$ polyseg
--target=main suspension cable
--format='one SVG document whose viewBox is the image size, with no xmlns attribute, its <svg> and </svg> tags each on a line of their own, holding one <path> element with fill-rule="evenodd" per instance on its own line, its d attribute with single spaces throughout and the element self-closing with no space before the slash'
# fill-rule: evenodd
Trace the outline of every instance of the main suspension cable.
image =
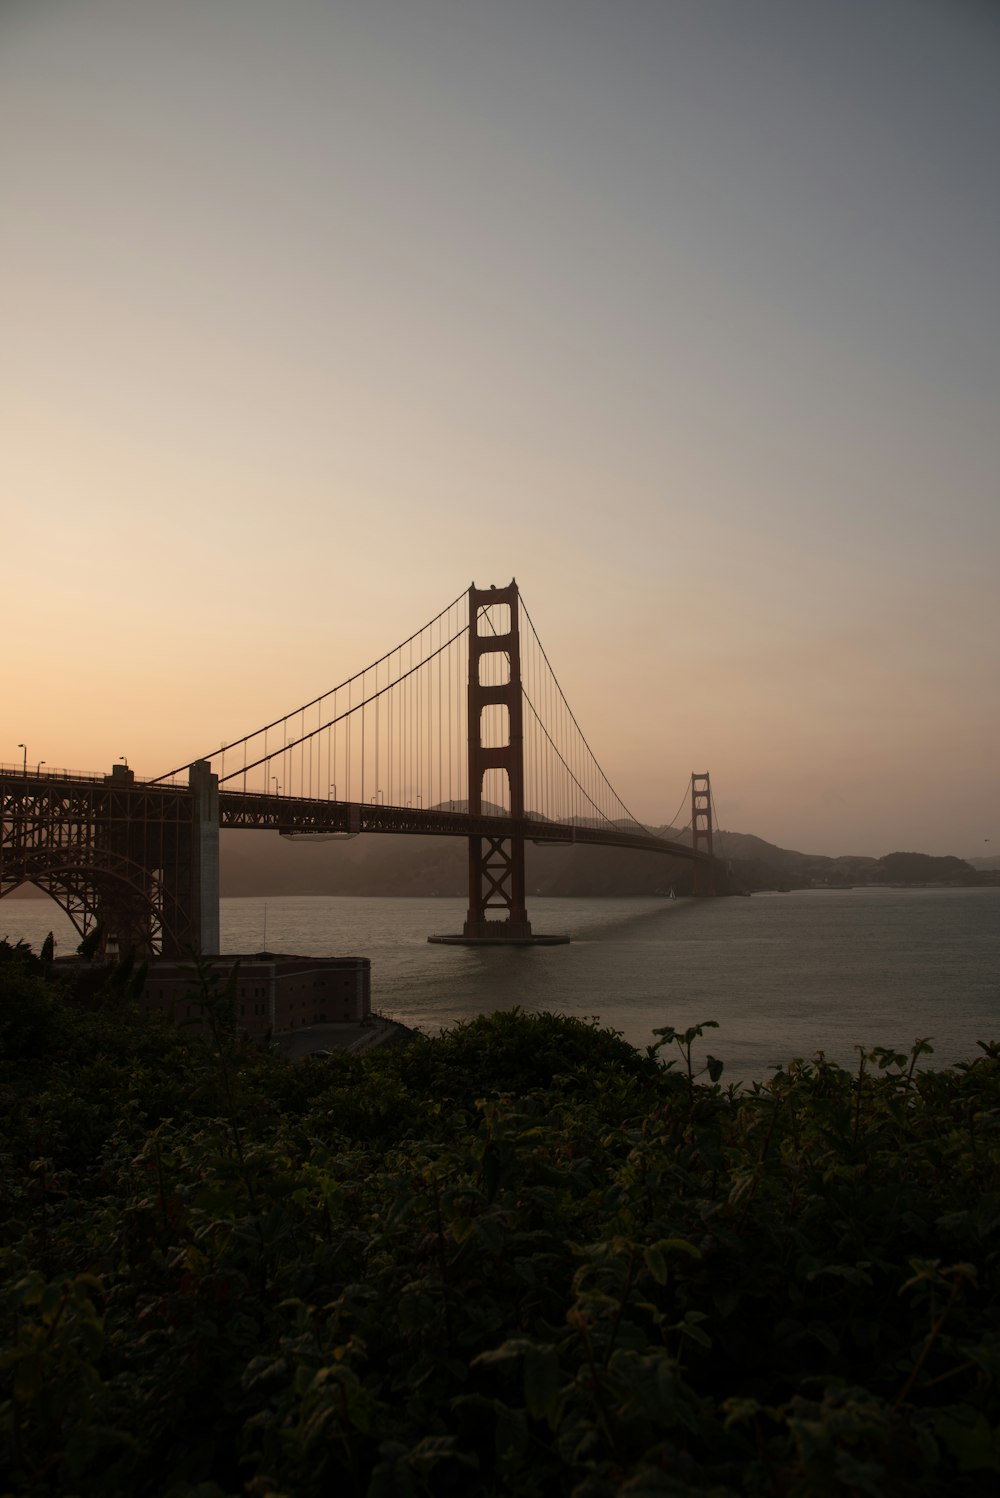
<svg viewBox="0 0 1000 1498">
<path fill-rule="evenodd" d="M 601 778 L 613 798 L 634 824 L 655 836 L 647 826 L 636 817 L 626 805 L 607 777 L 582 730 L 579 725 L 548 657 L 529 612 L 522 598 L 521 605 L 524 614 L 531 628 L 533 636 L 544 660 L 567 713 Z"/>
<path fill-rule="evenodd" d="M 347 688 L 368 674 L 374 667 L 370 665 L 334 687 L 320 694 L 299 708 L 294 709 L 259 728 L 205 755 L 201 756 L 155 778 L 147 783 L 152 784 L 169 779 L 187 769 L 200 759 L 211 759 L 216 755 L 239 746 L 279 726 L 295 715 L 321 703 L 327 698 Z M 466 595 L 463 591 L 425 625 L 418 629 L 399 645 L 387 652 L 373 664 L 377 667 L 429 629 L 460 603 Z"/>
<path fill-rule="evenodd" d="M 256 768 L 277 756 L 284 753 L 287 748 L 294 748 L 339 723 L 350 719 L 353 714 L 362 712 L 361 722 L 362 734 L 362 758 L 361 773 L 364 774 L 364 737 L 365 719 L 362 710 L 411 677 L 415 676 L 426 665 L 459 639 L 464 632 L 464 627 L 453 635 L 436 650 L 413 666 L 401 676 L 347 709 L 293 743 L 266 753 L 239 770 L 231 773 L 226 779 L 232 779 Z M 343 685 L 348 686 L 367 673 L 359 673 Z M 279 723 L 287 720 L 278 720 Z M 326 693 L 324 697 L 332 694 Z"/>
</svg>

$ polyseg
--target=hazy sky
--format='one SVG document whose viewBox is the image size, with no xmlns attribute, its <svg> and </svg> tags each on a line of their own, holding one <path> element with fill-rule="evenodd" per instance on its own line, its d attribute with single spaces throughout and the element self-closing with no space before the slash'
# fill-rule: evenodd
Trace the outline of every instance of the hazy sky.
<svg viewBox="0 0 1000 1498">
<path fill-rule="evenodd" d="M 1000 9 L 990 0 L 104 0 L 0 0 L 0 493 L 4 571 L 2 759 L 99 770 L 125 755 L 140 774 L 156 774 L 295 706 L 382 654 L 469 585 L 517 581 L 579 720 L 624 801 L 654 823 L 673 813 L 690 771 L 710 769 L 722 823 L 809 852 L 881 854 L 901 847 L 966 856 L 1000 850 L 1000 629 Z"/>
</svg>

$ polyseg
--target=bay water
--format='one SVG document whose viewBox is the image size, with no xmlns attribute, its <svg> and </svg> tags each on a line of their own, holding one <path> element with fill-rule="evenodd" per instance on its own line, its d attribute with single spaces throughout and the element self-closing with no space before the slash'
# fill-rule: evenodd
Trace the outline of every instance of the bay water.
<svg viewBox="0 0 1000 1498">
<path fill-rule="evenodd" d="M 528 913 L 535 931 L 570 935 L 569 946 L 474 948 L 428 945 L 427 935 L 460 933 L 465 911 L 458 899 L 308 897 L 226 898 L 220 903 L 223 953 L 270 951 L 311 955 L 359 955 L 372 960 L 372 1007 L 430 1035 L 475 1015 L 513 1006 L 598 1018 L 640 1049 L 653 1042 L 653 1028 L 718 1021 L 695 1050 L 724 1059 L 724 1081 L 764 1078 L 774 1066 L 820 1051 L 844 1065 L 857 1064 L 856 1046 L 908 1049 L 916 1037 L 931 1037 L 935 1053 L 925 1064 L 946 1065 L 978 1055 L 976 1041 L 1000 1039 L 1000 888 L 858 889 L 763 894 L 725 899 L 531 899 Z M 60 952 L 73 951 L 79 938 L 54 902 L 8 898 L 0 903 L 0 938 L 29 940 L 36 950 L 51 929 Z"/>
</svg>

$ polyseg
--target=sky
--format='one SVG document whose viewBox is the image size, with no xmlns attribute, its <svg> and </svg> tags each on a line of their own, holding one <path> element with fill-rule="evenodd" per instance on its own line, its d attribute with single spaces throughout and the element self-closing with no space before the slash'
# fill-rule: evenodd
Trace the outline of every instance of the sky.
<svg viewBox="0 0 1000 1498">
<path fill-rule="evenodd" d="M 318 695 L 398 643 L 468 586 L 516 581 L 577 718 L 622 799 L 649 824 L 669 818 L 692 771 L 710 770 L 720 823 L 805 852 L 880 855 L 899 848 L 971 857 L 1000 850 L 1000 191 L 1000 10 L 989 0 L 187 0 L 0 0 L 0 502 L 4 562 L 0 761 L 105 771 L 123 755 L 139 775 L 158 775 Z"/>
</svg>

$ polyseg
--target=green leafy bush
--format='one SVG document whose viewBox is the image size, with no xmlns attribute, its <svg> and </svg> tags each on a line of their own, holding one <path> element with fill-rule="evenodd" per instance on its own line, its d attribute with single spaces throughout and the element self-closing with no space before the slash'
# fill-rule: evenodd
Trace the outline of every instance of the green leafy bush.
<svg viewBox="0 0 1000 1498">
<path fill-rule="evenodd" d="M 724 1088 L 715 1057 L 699 1072 L 690 1058 L 704 1026 L 664 1027 L 646 1056 L 591 1022 L 508 1011 L 407 1046 L 294 1067 L 238 1038 L 226 989 L 203 990 L 204 1024 L 179 1030 L 132 1007 L 121 975 L 85 998 L 33 968 L 24 953 L 0 964 L 0 1091 L 9 1121 L 0 1187 L 0 1459 L 11 1494 L 291 1495 L 620 1494 L 900 1495 L 993 1493 L 999 1470 L 1000 1047 L 985 1044 L 977 1061 L 937 1073 L 915 1065 L 928 1046 L 861 1054 L 852 1073 L 819 1058 L 791 1062 L 763 1085 Z"/>
</svg>

